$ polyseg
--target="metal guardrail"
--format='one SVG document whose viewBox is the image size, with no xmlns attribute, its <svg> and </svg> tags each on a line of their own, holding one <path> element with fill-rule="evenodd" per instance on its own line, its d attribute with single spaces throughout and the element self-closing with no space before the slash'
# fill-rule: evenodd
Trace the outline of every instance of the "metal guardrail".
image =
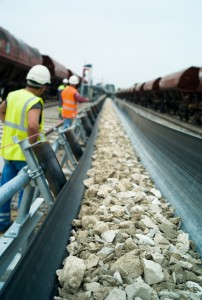
<svg viewBox="0 0 202 300">
<path fill-rule="evenodd" d="M 34 144 L 30 144 L 28 140 L 19 141 L 15 136 L 14 141 L 19 144 L 25 156 L 28 165 L 20 171 L 17 176 L 0 188 L 0 206 L 4 203 L 23 187 L 24 189 L 22 200 L 19 208 L 17 217 L 11 226 L 0 239 L 0 289 L 4 284 L 6 271 L 13 260 L 15 265 L 25 251 L 35 233 L 35 229 L 37 224 L 44 214 L 38 211 L 44 201 L 45 201 L 50 210 L 67 181 L 62 169 L 66 168 L 70 176 L 73 173 L 83 152 L 87 142 L 89 134 L 89 129 L 93 127 L 92 120 L 95 120 L 104 101 L 100 101 L 84 111 L 77 117 L 72 126 L 66 129 L 63 128 L 63 122 L 61 122 L 44 134 L 40 134 L 40 140 Z M 57 137 L 51 145 L 48 141 L 48 137 L 52 132 L 57 132 Z M 15 258 L 18 253 L 18 259 Z"/>
</svg>

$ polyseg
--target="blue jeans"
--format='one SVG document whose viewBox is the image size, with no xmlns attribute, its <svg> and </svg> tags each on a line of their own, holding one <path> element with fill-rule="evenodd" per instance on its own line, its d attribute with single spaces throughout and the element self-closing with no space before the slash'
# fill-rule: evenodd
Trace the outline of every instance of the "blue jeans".
<svg viewBox="0 0 202 300">
<path fill-rule="evenodd" d="M 66 129 L 71 126 L 73 122 L 73 118 L 65 118 L 64 121 L 63 128 Z"/>
<path fill-rule="evenodd" d="M 28 164 L 24 161 L 12 161 L 4 160 L 4 164 L 1 181 L 1 186 L 9 181 L 15 177 L 21 169 L 27 165 Z M 6 227 L 11 223 L 11 213 L 10 206 L 12 198 L 8 200 L 6 200 L 8 201 L 1 206 L 0 207 L 0 230 L 2 230 Z M 23 190 L 21 190 L 19 196 L 18 204 L 18 208 L 19 208 L 23 193 Z"/>
</svg>

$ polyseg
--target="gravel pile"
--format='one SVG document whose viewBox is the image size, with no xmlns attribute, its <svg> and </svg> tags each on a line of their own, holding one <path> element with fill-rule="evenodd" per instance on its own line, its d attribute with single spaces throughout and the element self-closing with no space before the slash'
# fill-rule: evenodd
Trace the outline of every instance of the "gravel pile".
<svg viewBox="0 0 202 300">
<path fill-rule="evenodd" d="M 83 202 L 78 218 L 73 221 L 73 229 L 69 244 L 67 248 L 69 255 L 65 260 L 63 269 L 56 271 L 60 283 L 59 294 L 55 299 L 80 300 L 133 300 L 147 300 L 190 299 L 197 300 L 202 299 L 202 270 L 200 257 L 191 241 L 188 233 L 183 232 L 180 228 L 181 222 L 180 217 L 174 215 L 174 210 L 155 186 L 150 177 L 142 165 L 122 127 L 110 101 L 106 101 L 104 107 L 98 135 L 93 156 L 92 168 L 88 171 L 88 178 L 84 182 L 86 189 Z"/>
</svg>

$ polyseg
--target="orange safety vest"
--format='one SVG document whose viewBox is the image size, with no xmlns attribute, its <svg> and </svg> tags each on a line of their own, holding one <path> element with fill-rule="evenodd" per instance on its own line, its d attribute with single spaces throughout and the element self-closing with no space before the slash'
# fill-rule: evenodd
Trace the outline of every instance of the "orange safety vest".
<svg viewBox="0 0 202 300">
<path fill-rule="evenodd" d="M 70 86 L 68 86 L 61 92 L 62 102 L 62 117 L 67 118 L 75 118 L 78 113 L 78 105 L 76 100 L 74 97 L 75 93 L 77 93 L 77 91 L 74 87 Z"/>
</svg>

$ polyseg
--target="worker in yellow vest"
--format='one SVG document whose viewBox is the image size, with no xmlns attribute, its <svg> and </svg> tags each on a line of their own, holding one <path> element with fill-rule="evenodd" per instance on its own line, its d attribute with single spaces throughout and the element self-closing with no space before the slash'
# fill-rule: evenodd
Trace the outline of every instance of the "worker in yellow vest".
<svg viewBox="0 0 202 300">
<path fill-rule="evenodd" d="M 69 79 L 69 86 L 64 89 L 61 93 L 62 101 L 62 116 L 64 120 L 64 128 L 71 126 L 74 119 L 77 116 L 78 112 L 78 103 L 87 102 L 89 102 L 89 99 L 85 97 L 80 96 L 80 95 L 76 88 L 77 87 L 79 83 L 79 79 L 78 76 L 74 75 L 72 75 Z"/>
<path fill-rule="evenodd" d="M 17 136 L 19 140 L 22 140 L 29 137 L 29 142 L 33 143 L 37 141 L 39 132 L 42 132 L 44 124 L 43 113 L 44 102 L 41 97 L 46 88 L 46 85 L 50 84 L 51 75 L 47 67 L 40 65 L 36 65 L 31 68 L 27 75 L 27 86 L 23 89 L 17 90 L 9 93 L 6 99 L 0 106 L 0 119 L 4 124 L 0 154 L 4 159 L 4 165 L 2 173 L 1 186 L 16 176 L 21 169 L 27 164 L 24 156 L 19 145 L 14 143 L 12 137 Z M 4 205 L 0 207 L 0 231 L 4 233 L 11 223 L 11 213 L 10 209 L 11 199 L 9 199 Z M 22 191 L 20 192 L 18 208 L 22 197 Z"/>
<path fill-rule="evenodd" d="M 62 103 L 61 92 L 67 87 L 68 83 L 68 79 L 66 78 L 64 78 L 62 82 L 63 84 L 59 86 L 57 91 L 58 105 L 58 109 L 59 119 L 62 119 Z"/>
</svg>

